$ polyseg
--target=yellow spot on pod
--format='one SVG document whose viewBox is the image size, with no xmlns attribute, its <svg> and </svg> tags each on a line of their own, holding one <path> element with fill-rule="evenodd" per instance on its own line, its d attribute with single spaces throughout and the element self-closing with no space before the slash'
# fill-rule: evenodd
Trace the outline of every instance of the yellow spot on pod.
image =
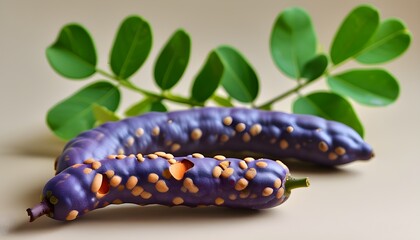
<svg viewBox="0 0 420 240">
<path fill-rule="evenodd" d="M 231 176 L 234 172 L 234 169 L 232 168 L 227 168 L 224 170 L 223 171 L 221 175 L 222 177 L 227 178 Z"/>
<path fill-rule="evenodd" d="M 277 191 L 276 198 L 280 199 L 284 194 L 284 188 L 281 188 Z"/>
<path fill-rule="evenodd" d="M 151 183 L 155 183 L 159 180 L 159 176 L 155 173 L 150 173 L 148 176 L 148 181 Z"/>
<path fill-rule="evenodd" d="M 149 154 L 147 155 L 149 159 L 157 159 L 158 157 L 158 155 L 154 154 Z"/>
<path fill-rule="evenodd" d="M 282 139 L 279 144 L 280 148 L 284 150 L 285 149 L 287 149 L 289 145 L 287 141 L 283 139 Z"/>
<path fill-rule="evenodd" d="M 242 169 L 247 169 L 248 167 L 247 163 L 244 161 L 240 161 L 239 163 L 239 167 Z"/>
<path fill-rule="evenodd" d="M 163 159 L 166 155 L 166 153 L 161 151 L 157 151 L 159 152 L 155 152 L 154 154 L 160 157 L 163 157 Z"/>
<path fill-rule="evenodd" d="M 338 157 L 338 155 L 332 152 L 330 154 L 329 152 L 328 158 L 333 161 L 337 159 Z"/>
<path fill-rule="evenodd" d="M 258 161 L 255 165 L 260 168 L 266 168 L 268 165 L 266 162 L 262 161 Z"/>
<path fill-rule="evenodd" d="M 233 201 L 237 199 L 237 195 L 235 194 L 230 194 L 228 197 L 229 199 Z"/>
<path fill-rule="evenodd" d="M 191 178 L 186 178 L 183 183 L 183 185 L 189 192 L 193 193 L 197 193 L 199 190 L 197 186 L 196 186 Z"/>
<path fill-rule="evenodd" d="M 218 178 L 219 178 L 222 172 L 223 171 L 221 167 L 217 166 L 216 165 L 213 169 L 212 173 L 213 177 Z"/>
<path fill-rule="evenodd" d="M 73 220 L 77 217 L 79 212 L 76 210 L 71 210 L 66 217 L 66 220 L 69 221 Z"/>
<path fill-rule="evenodd" d="M 102 184 L 103 179 L 103 175 L 98 173 L 94 176 L 91 186 L 91 191 L 95 193 L 99 190 Z"/>
<path fill-rule="evenodd" d="M 175 164 L 177 161 L 174 159 L 170 159 L 167 161 L 171 164 Z"/>
<path fill-rule="evenodd" d="M 215 204 L 218 205 L 222 205 L 224 203 L 224 199 L 220 197 L 219 197 L 215 199 Z"/>
<path fill-rule="evenodd" d="M 114 159 L 118 156 L 116 155 L 108 155 L 107 158 L 110 159 Z"/>
<path fill-rule="evenodd" d="M 245 178 L 249 180 L 252 180 L 257 174 L 257 172 L 255 168 L 250 168 L 245 174 Z"/>
<path fill-rule="evenodd" d="M 242 179 L 239 179 L 235 185 L 235 190 L 240 191 L 244 190 L 248 185 L 248 181 L 244 178 L 240 178 Z"/>
<path fill-rule="evenodd" d="M 251 140 L 251 136 L 247 133 L 244 133 L 242 137 L 242 140 L 245 142 L 249 142 Z"/>
<path fill-rule="evenodd" d="M 143 187 L 139 186 L 134 187 L 131 191 L 131 194 L 134 196 L 138 196 L 144 191 Z"/>
<path fill-rule="evenodd" d="M 220 137 L 220 142 L 222 142 L 223 143 L 228 141 L 229 140 L 229 136 L 225 134 L 222 134 Z"/>
<path fill-rule="evenodd" d="M 88 174 L 92 172 L 93 170 L 90 168 L 86 168 L 82 171 L 86 174 Z"/>
<path fill-rule="evenodd" d="M 108 178 L 112 178 L 114 175 L 115 174 L 113 170 L 107 170 L 105 173 L 105 174 Z"/>
<path fill-rule="evenodd" d="M 250 131 L 250 132 L 252 136 L 256 136 L 261 132 L 262 128 L 263 127 L 259 124 L 255 124 L 251 126 Z"/>
<path fill-rule="evenodd" d="M 194 153 L 193 152 L 192 157 L 197 158 L 204 158 L 204 156 L 202 154 L 198 153 Z"/>
<path fill-rule="evenodd" d="M 335 150 L 335 153 L 341 156 L 345 154 L 346 154 L 346 152 L 345 148 L 341 147 L 337 147 Z"/>
<path fill-rule="evenodd" d="M 194 129 L 191 133 L 190 136 L 192 140 L 196 141 L 200 139 L 202 135 L 202 131 L 199 129 L 198 128 Z"/>
<path fill-rule="evenodd" d="M 126 188 L 129 190 L 133 189 L 137 184 L 138 182 L 138 178 L 135 176 L 130 176 L 127 181 L 126 184 Z"/>
<path fill-rule="evenodd" d="M 179 205 L 183 203 L 184 202 L 183 198 L 179 197 L 175 197 L 172 201 L 173 204 L 175 205 Z"/>
<path fill-rule="evenodd" d="M 152 135 L 154 136 L 158 136 L 160 133 L 160 128 L 157 126 L 153 128 L 152 131 Z"/>
<path fill-rule="evenodd" d="M 96 170 L 100 168 L 101 167 L 101 163 L 102 162 L 96 161 L 92 163 L 92 168 Z"/>
<path fill-rule="evenodd" d="M 126 158 L 126 155 L 120 154 L 119 155 L 118 154 L 116 158 L 120 160 Z"/>
<path fill-rule="evenodd" d="M 136 155 L 136 157 L 139 162 L 143 162 L 144 160 L 144 159 L 143 155 L 139 153 L 139 154 Z"/>
<path fill-rule="evenodd" d="M 117 186 L 121 183 L 122 179 L 120 176 L 114 175 L 110 180 L 110 185 L 113 187 L 119 187 Z"/>
<path fill-rule="evenodd" d="M 274 185 L 274 189 L 275 187 L 276 189 L 281 187 L 282 182 L 280 178 L 277 178 L 274 182 L 273 187 Z"/>
<path fill-rule="evenodd" d="M 225 156 L 221 155 L 218 155 L 214 156 L 214 159 L 221 161 L 225 160 L 227 158 Z"/>
<path fill-rule="evenodd" d="M 286 130 L 288 133 L 292 133 L 294 130 L 295 129 L 291 126 L 288 126 L 286 129 Z"/>
<path fill-rule="evenodd" d="M 263 196 L 265 197 L 270 196 L 273 192 L 274 191 L 273 188 L 267 187 L 265 188 L 264 189 L 262 193 Z"/>
<path fill-rule="evenodd" d="M 319 141 L 318 148 L 321 150 L 319 151 L 326 152 L 330 149 L 329 148 L 326 142 L 322 141 L 320 143 Z"/>
<path fill-rule="evenodd" d="M 92 158 L 89 158 L 83 161 L 85 162 L 82 163 L 86 164 L 90 164 L 96 161 Z"/>
<path fill-rule="evenodd" d="M 152 197 L 152 194 L 149 192 L 144 191 L 139 195 L 144 199 L 148 199 Z"/>
<path fill-rule="evenodd" d="M 169 189 L 164 180 L 160 180 L 156 182 L 155 187 L 158 192 L 164 193 L 168 191 Z"/>
<path fill-rule="evenodd" d="M 248 157 L 244 158 L 244 162 L 245 160 L 248 164 L 249 163 L 253 161 L 255 161 L 255 159 L 251 157 Z"/>
<path fill-rule="evenodd" d="M 82 166 L 84 164 L 79 164 L 81 163 L 72 165 L 72 168 L 78 168 Z"/>
<path fill-rule="evenodd" d="M 171 151 L 174 152 L 178 151 L 181 147 L 181 145 L 176 143 L 174 143 L 171 148 Z"/>
<path fill-rule="evenodd" d="M 229 167 L 230 166 L 230 162 L 228 161 L 222 161 L 219 165 L 223 170 Z"/>
<path fill-rule="evenodd" d="M 235 128 L 236 131 L 238 132 L 242 132 L 246 129 L 246 125 L 243 123 L 238 123 Z"/>
<path fill-rule="evenodd" d="M 124 149 L 123 148 L 119 148 L 117 152 L 119 156 L 120 155 L 124 155 L 125 153 Z"/>
<path fill-rule="evenodd" d="M 129 137 L 126 142 L 126 145 L 129 147 L 133 146 L 135 139 L 133 137 Z"/>
<path fill-rule="evenodd" d="M 231 125 L 233 121 L 232 117 L 228 116 L 223 119 L 223 124 L 227 126 L 230 126 Z"/>
<path fill-rule="evenodd" d="M 135 133 L 137 137 L 141 137 L 144 133 L 144 129 L 143 128 L 139 128 L 135 131 L 137 132 Z"/>
</svg>

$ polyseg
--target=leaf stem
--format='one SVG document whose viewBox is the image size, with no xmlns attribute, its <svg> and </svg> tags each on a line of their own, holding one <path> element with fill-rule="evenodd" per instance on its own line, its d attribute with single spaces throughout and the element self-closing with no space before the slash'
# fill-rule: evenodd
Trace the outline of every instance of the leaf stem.
<svg viewBox="0 0 420 240">
<path fill-rule="evenodd" d="M 294 93 L 298 94 L 300 89 L 304 88 L 305 87 L 311 83 L 316 81 L 314 80 L 310 81 L 307 81 L 302 84 L 299 84 L 295 87 L 281 94 L 266 102 L 260 105 L 255 106 L 255 108 L 262 109 L 264 109 L 270 106 L 274 103 L 289 96 Z"/>
<path fill-rule="evenodd" d="M 117 81 L 119 85 L 123 86 L 129 89 L 139 93 L 146 97 L 158 99 L 165 99 L 174 102 L 188 105 L 193 106 L 204 106 L 204 104 L 195 101 L 178 95 L 171 94 L 170 92 L 166 91 L 162 92 L 161 94 L 157 94 L 147 90 L 145 90 L 136 86 L 128 80 L 126 79 L 122 79 L 117 76 L 111 74 L 101 69 L 96 69 L 97 73 L 98 73 L 112 80 Z"/>
</svg>

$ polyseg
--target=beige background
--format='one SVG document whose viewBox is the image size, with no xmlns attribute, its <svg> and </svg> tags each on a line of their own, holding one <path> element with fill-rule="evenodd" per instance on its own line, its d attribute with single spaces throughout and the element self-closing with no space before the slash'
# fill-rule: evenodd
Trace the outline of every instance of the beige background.
<svg viewBox="0 0 420 240">
<path fill-rule="evenodd" d="M 66 80 L 57 75 L 49 66 L 45 58 L 45 48 L 52 42 L 63 25 L 70 22 L 80 22 L 88 28 L 96 40 L 100 67 L 107 69 L 107 57 L 116 30 L 122 19 L 131 14 L 139 14 L 149 21 L 153 28 L 154 38 L 153 49 L 146 64 L 133 80 L 147 89 L 157 90 L 152 81 L 152 66 L 160 48 L 176 28 L 184 28 L 191 35 L 193 45 L 189 68 L 175 91 L 186 96 L 190 88 L 190 81 L 197 72 L 209 51 L 220 44 L 230 44 L 241 50 L 254 66 L 262 82 L 258 103 L 293 86 L 293 81 L 288 80 L 278 72 L 269 55 L 268 40 L 273 22 L 279 12 L 287 6 L 301 6 L 311 14 L 323 49 L 327 50 L 334 33 L 345 14 L 362 1 L 337 1 L 333 0 L 303 1 L 201 1 L 197 0 L 157 1 L 85 1 L 38 1 L 0 0 L 0 105 L 1 113 L 0 154 L 1 158 L 0 191 L 0 239 L 83 239 L 87 238 L 154 239 L 362 239 L 420 239 L 419 226 L 420 221 L 419 150 L 420 97 L 419 42 L 420 4 L 415 0 L 385 0 L 369 1 L 381 10 L 382 18 L 395 17 L 402 18 L 413 32 L 414 40 L 411 49 L 401 58 L 384 66 L 401 81 L 401 96 L 396 104 L 385 108 L 369 108 L 357 106 L 357 110 L 366 128 L 366 139 L 375 147 L 376 159 L 366 163 L 357 162 L 334 170 L 306 168 L 298 165 L 290 166 L 295 176 L 310 176 L 313 185 L 308 189 L 295 190 L 290 200 L 280 207 L 260 212 L 237 211 L 218 208 L 191 209 L 182 207 L 170 208 L 159 206 L 144 207 L 118 206 L 93 212 L 80 220 L 70 223 L 61 223 L 45 217 L 31 224 L 27 223 L 25 209 L 37 203 L 43 185 L 53 174 L 53 160 L 65 144 L 51 134 L 44 123 L 45 114 L 51 106 L 87 83 Z M 138 95 L 124 91 L 123 108 L 138 99 Z M 276 105 L 277 110 L 289 111 L 292 97 Z M 321 82 L 312 88 L 322 88 L 326 85 Z"/>
</svg>

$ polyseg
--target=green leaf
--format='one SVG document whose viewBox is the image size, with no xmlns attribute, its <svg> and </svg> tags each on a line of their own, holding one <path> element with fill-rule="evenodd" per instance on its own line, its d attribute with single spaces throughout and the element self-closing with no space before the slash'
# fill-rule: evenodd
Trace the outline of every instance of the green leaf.
<svg viewBox="0 0 420 240">
<path fill-rule="evenodd" d="M 94 125 L 96 120 L 93 113 L 93 106 L 96 104 L 105 107 L 111 111 L 115 111 L 119 105 L 120 97 L 119 89 L 115 86 L 107 82 L 99 81 L 85 87 L 69 97 L 60 102 L 49 110 L 47 114 L 47 123 L 50 129 L 58 136 L 66 140 L 73 138 L 81 132 L 91 129 Z"/>
<path fill-rule="evenodd" d="M 189 36 L 186 32 L 182 30 L 177 30 L 172 36 L 166 44 L 159 56 L 156 62 L 154 70 L 154 77 L 157 84 L 162 90 L 166 90 L 171 88 L 179 81 L 185 70 L 188 64 L 190 53 L 191 45 L 191 41 Z"/>
<path fill-rule="evenodd" d="M 373 106 L 385 106 L 395 102 L 399 95 L 399 85 L 396 79 L 386 71 L 381 69 L 364 69 L 362 70 L 352 70 L 339 74 L 328 77 L 328 84 L 332 90 L 338 93 L 349 97 L 362 104 Z"/>
<path fill-rule="evenodd" d="M 116 112 L 111 111 L 107 108 L 103 106 L 97 104 L 93 104 L 93 113 L 96 120 L 96 124 L 94 125 L 100 125 L 107 122 L 116 121 L 120 120 L 120 118 L 114 113 Z"/>
<path fill-rule="evenodd" d="M 208 56 L 206 61 L 197 76 L 196 76 L 192 87 L 191 94 L 191 98 L 199 102 L 203 102 L 207 100 L 207 99 L 211 97 L 218 87 L 222 79 L 224 71 L 224 67 L 219 56 L 216 52 L 212 51 Z"/>
<path fill-rule="evenodd" d="M 258 94 L 259 88 L 259 84 L 257 76 L 253 69 L 247 61 L 238 51 L 231 47 L 227 46 L 219 46 L 215 51 L 218 55 L 221 60 L 224 67 L 224 72 L 221 83 L 224 88 L 228 93 L 231 97 L 241 102 L 248 103 L 254 101 Z"/>
<path fill-rule="evenodd" d="M 146 98 L 136 103 L 130 107 L 125 111 L 125 115 L 128 116 L 135 116 L 139 115 L 143 113 L 155 111 L 153 112 L 164 112 L 168 111 L 164 104 L 159 100 L 152 98 Z"/>
<path fill-rule="evenodd" d="M 371 37 L 372 37 L 379 25 L 379 15 L 377 10 L 372 7 L 363 5 L 352 10 L 347 16 L 341 25 L 337 32 L 333 41 L 332 46 L 330 52 L 332 62 L 336 65 L 354 56 L 362 50 Z"/>
<path fill-rule="evenodd" d="M 288 8 L 279 15 L 276 20 L 272 30 L 270 44 L 272 57 L 278 68 L 291 78 L 299 79 L 302 75 L 302 71 L 305 64 L 307 62 L 314 57 L 316 53 L 317 43 L 316 35 L 312 23 L 310 16 L 303 10 L 299 8 Z"/>
<path fill-rule="evenodd" d="M 363 52 L 355 58 L 359 63 L 370 64 L 374 64 L 383 63 L 391 60 L 399 56 L 406 51 L 410 44 L 411 40 L 411 36 L 408 30 L 404 24 L 400 20 L 396 19 L 387 19 L 380 24 L 379 28 L 375 34 L 364 48 Z"/>
<path fill-rule="evenodd" d="M 95 47 L 92 39 L 89 33 L 83 26 L 76 24 L 69 24 L 62 28 L 55 42 L 46 49 L 46 56 L 52 68 L 58 73 L 65 77 L 75 79 L 81 79 L 86 78 L 92 75 L 96 72 L 97 57 Z"/>
<path fill-rule="evenodd" d="M 148 22 L 137 16 L 130 16 L 124 20 L 119 29 L 114 42 L 110 57 L 110 62 L 111 68 L 114 74 L 123 79 L 126 79 L 136 72 L 144 63 L 152 47 L 152 36 L 151 29 Z"/>
<path fill-rule="evenodd" d="M 319 54 L 313 58 L 308 61 L 304 66 L 302 72 L 302 77 L 307 79 L 310 81 L 314 80 L 321 76 L 325 71 L 328 65 L 328 60 L 327 56 L 323 54 Z"/>
<path fill-rule="evenodd" d="M 361 123 L 353 109 L 351 105 L 346 99 L 339 95 L 334 93 L 326 92 L 316 92 L 308 95 L 299 97 L 293 104 L 293 112 L 299 114 L 306 114 L 318 116 L 326 119 L 331 120 L 337 121 L 345 124 L 351 127 L 363 137 L 364 132 L 363 127 Z"/>
<path fill-rule="evenodd" d="M 233 107 L 235 106 L 231 103 L 230 99 L 219 96 L 216 94 L 215 94 L 212 96 L 212 100 L 220 106 L 225 107 Z"/>
</svg>

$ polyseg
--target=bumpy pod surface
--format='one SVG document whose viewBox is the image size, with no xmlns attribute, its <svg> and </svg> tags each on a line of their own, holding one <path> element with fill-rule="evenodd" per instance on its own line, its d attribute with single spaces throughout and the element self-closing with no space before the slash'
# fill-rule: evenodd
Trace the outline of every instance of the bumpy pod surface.
<svg viewBox="0 0 420 240">
<path fill-rule="evenodd" d="M 42 203 L 34 208 L 27 210 L 32 220 L 44 214 L 58 220 L 72 220 L 93 210 L 104 207 L 110 204 L 133 203 L 141 205 L 160 204 L 169 206 L 184 205 L 193 207 L 203 205 L 212 205 L 236 208 L 262 209 L 277 206 L 288 199 L 291 189 L 298 186 L 288 188 L 288 181 L 292 182 L 288 168 L 279 161 L 264 159 L 255 160 L 251 158 L 239 159 L 229 158 L 219 155 L 212 158 L 206 158 L 200 154 L 195 154 L 184 157 L 175 157 L 161 152 L 144 156 L 140 154 L 128 156 L 112 156 L 101 161 L 90 159 L 86 160 L 84 164 L 77 164 L 66 169 L 54 177 L 44 186 Z M 307 178 L 305 182 L 302 186 L 308 186 Z"/>
<path fill-rule="evenodd" d="M 163 113 L 150 113 L 116 122 L 106 123 L 94 129 L 82 133 L 67 144 L 62 153 L 57 159 L 57 173 L 75 164 L 80 163 L 89 158 L 101 159 L 110 154 L 151 153 L 157 151 L 170 152 L 175 155 L 180 156 L 189 154 L 193 152 L 201 152 L 205 153 L 221 151 L 250 151 L 277 158 L 294 158 L 324 165 L 337 165 L 344 164 L 357 160 L 367 160 L 373 156 L 372 149 L 354 130 L 343 124 L 313 116 L 290 114 L 279 112 L 240 108 L 225 108 L 207 107 L 188 110 Z"/>
</svg>

